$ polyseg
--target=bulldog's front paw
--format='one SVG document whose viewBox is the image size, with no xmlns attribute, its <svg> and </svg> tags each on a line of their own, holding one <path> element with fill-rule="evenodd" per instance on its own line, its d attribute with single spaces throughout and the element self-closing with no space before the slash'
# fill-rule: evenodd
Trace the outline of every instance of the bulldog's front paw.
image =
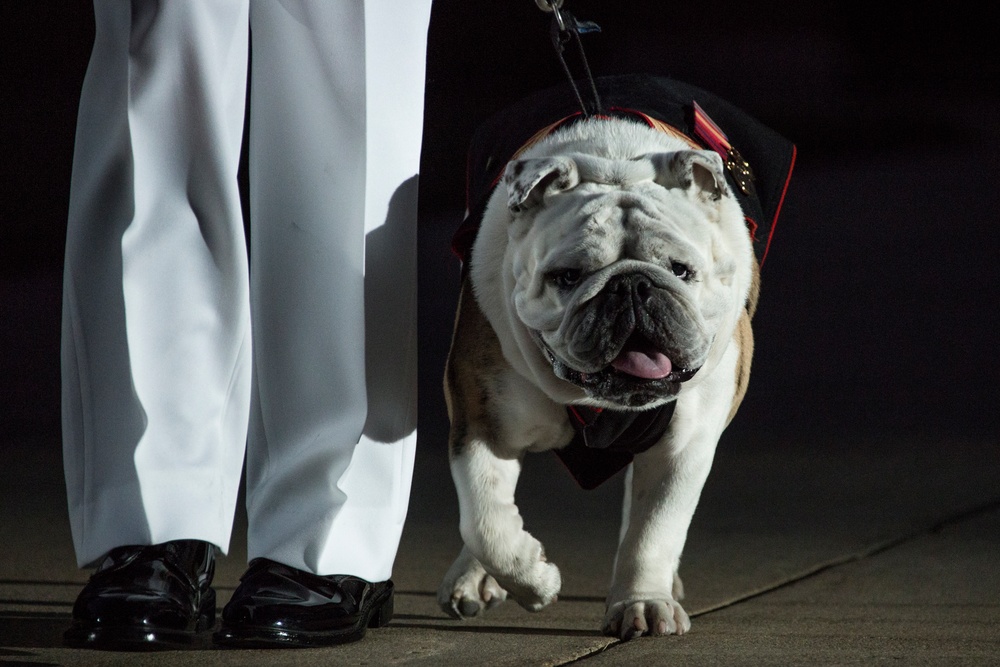
<svg viewBox="0 0 1000 667">
<path fill-rule="evenodd" d="M 438 603 L 444 612 L 457 619 L 470 618 L 499 605 L 506 599 L 507 593 L 492 576 L 487 573 L 479 561 L 464 548 L 459 556 L 449 569 L 438 591 Z"/>
<path fill-rule="evenodd" d="M 691 625 L 689 617 L 679 602 L 669 597 L 657 599 L 628 600 L 612 604 L 608 609 L 602 628 L 604 634 L 627 640 L 645 635 L 656 636 L 675 634 L 680 635 L 688 631 Z"/>
<path fill-rule="evenodd" d="M 544 560 L 538 560 L 533 563 L 530 571 L 513 578 L 500 578 L 503 584 L 515 600 L 528 611 L 536 612 L 555 601 L 561 586 L 561 577 L 558 567 Z"/>
</svg>

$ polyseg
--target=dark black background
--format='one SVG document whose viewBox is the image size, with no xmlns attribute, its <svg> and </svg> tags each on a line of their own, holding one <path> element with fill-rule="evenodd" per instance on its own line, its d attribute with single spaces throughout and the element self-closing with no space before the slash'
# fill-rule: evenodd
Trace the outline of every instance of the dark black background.
<svg viewBox="0 0 1000 667">
<path fill-rule="evenodd" d="M 1000 61 L 991 27 L 966 5 L 954 3 L 810 3 L 760 2 L 699 4 L 627 0 L 566 0 L 568 8 L 603 27 L 585 41 L 595 74 L 642 71 L 668 75 L 708 89 L 742 107 L 798 144 L 799 160 L 764 276 L 763 304 L 755 325 L 758 347 L 749 396 L 729 433 L 748 438 L 771 438 L 813 446 L 846 438 L 899 444 L 910 438 L 972 438 L 995 444 L 997 429 L 997 308 L 1000 303 L 998 157 L 1000 142 Z M 0 306 L 0 435 L 5 439 L 40 433 L 57 447 L 60 270 L 77 99 L 93 36 L 92 8 L 85 2 L 0 3 Z M 458 268 L 446 245 L 463 209 L 464 150 L 474 126 L 499 106 L 563 78 L 548 40 L 547 19 L 530 0 L 479 1 L 437 0 L 431 23 L 420 214 L 421 447 L 441 448 L 444 419 L 439 377 L 450 328 Z"/>
</svg>

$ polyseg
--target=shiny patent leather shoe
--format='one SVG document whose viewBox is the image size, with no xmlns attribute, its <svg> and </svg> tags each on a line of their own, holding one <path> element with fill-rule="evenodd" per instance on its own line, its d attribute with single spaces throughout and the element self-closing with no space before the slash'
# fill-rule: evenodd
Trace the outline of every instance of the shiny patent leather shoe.
<svg viewBox="0 0 1000 667">
<path fill-rule="evenodd" d="M 356 577 L 344 575 L 322 576 L 311 574 L 262 557 L 251 562 L 232 598 L 223 610 L 221 628 L 214 636 L 215 642 L 223 647 L 250 648 L 313 647 L 347 643 L 362 639 L 368 627 L 382 627 L 390 622 L 393 611 L 393 585 L 391 581 L 371 583 Z"/>
<path fill-rule="evenodd" d="M 216 597 L 211 585 L 215 564 L 215 547 L 207 542 L 192 540 L 179 540 L 148 546 L 122 546 L 110 551 L 78 597 L 73 609 L 73 625 L 64 634 L 64 643 L 70 647 L 121 650 L 147 650 L 168 649 L 191 644 L 196 634 L 214 626 Z"/>
</svg>

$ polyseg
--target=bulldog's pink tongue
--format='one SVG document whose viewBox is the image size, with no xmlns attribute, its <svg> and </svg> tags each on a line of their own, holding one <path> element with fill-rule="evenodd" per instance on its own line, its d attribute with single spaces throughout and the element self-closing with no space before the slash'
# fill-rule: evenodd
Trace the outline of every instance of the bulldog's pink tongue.
<svg viewBox="0 0 1000 667">
<path fill-rule="evenodd" d="M 612 367 L 621 372 L 644 379 L 659 379 L 671 374 L 672 366 L 670 359 L 662 353 L 657 351 L 644 352 L 635 350 L 625 351 L 611 362 Z"/>
</svg>

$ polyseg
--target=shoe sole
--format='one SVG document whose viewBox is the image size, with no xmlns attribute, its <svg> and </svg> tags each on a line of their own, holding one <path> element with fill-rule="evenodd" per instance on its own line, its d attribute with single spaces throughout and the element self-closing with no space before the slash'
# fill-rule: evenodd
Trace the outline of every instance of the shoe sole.
<svg viewBox="0 0 1000 667">
<path fill-rule="evenodd" d="M 210 589 L 203 599 L 198 619 L 193 630 L 181 630 L 152 626 L 120 625 L 111 625 L 96 623 L 77 622 L 63 634 L 64 645 L 71 648 L 84 648 L 104 650 L 139 651 L 148 651 L 169 650 L 191 646 L 198 635 L 214 627 L 216 618 L 216 599 L 214 590 Z"/>
<path fill-rule="evenodd" d="M 334 631 L 320 631 L 316 632 L 279 630 L 269 626 L 253 626 L 242 624 L 230 624 L 223 621 L 220 630 L 213 635 L 213 642 L 223 648 L 257 649 L 262 648 L 307 648 L 328 646 L 355 642 L 364 638 L 367 628 L 378 628 L 386 626 L 391 621 L 394 610 L 394 595 L 391 587 L 381 599 L 376 598 L 365 613 L 363 611 L 357 625 Z"/>
</svg>

